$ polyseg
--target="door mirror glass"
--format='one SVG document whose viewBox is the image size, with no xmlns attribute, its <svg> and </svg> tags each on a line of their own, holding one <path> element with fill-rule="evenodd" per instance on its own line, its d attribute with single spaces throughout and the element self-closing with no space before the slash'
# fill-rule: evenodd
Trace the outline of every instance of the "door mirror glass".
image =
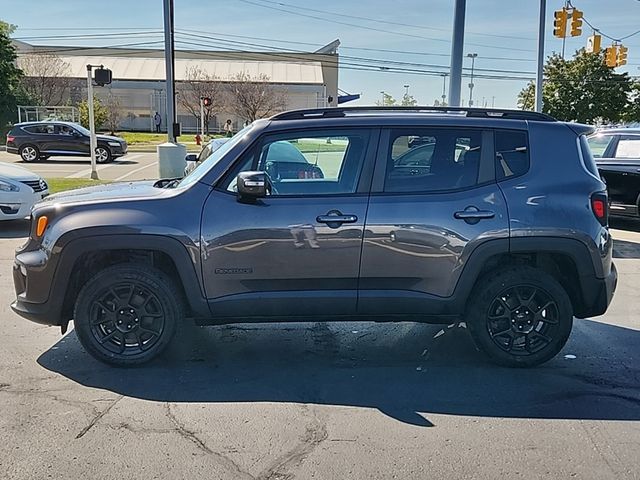
<svg viewBox="0 0 640 480">
<path fill-rule="evenodd" d="M 188 162 L 197 162 L 198 159 L 196 154 L 187 154 L 185 158 L 185 161 Z"/>
<path fill-rule="evenodd" d="M 265 172 L 255 171 L 246 171 L 238 174 L 237 179 L 237 188 L 238 198 L 241 200 L 247 200 L 261 198 L 267 196 L 269 185 L 268 179 Z"/>
</svg>

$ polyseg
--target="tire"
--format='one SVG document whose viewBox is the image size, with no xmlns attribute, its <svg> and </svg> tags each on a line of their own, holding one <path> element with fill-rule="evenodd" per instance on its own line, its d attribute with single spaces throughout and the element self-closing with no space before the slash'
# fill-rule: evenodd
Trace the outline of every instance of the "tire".
<svg viewBox="0 0 640 480">
<path fill-rule="evenodd" d="M 100 145 L 96 147 L 96 163 L 105 164 L 103 163 L 108 163 L 112 161 L 112 155 L 110 150 L 108 147 L 102 146 L 101 147 Z"/>
<path fill-rule="evenodd" d="M 26 145 L 22 145 L 19 150 L 19 153 L 23 161 L 29 163 L 37 161 L 41 157 L 38 148 L 34 145 L 28 144 Z"/>
<path fill-rule="evenodd" d="M 175 284 L 162 272 L 146 265 L 119 264 L 102 270 L 89 280 L 81 290 L 77 298 L 74 311 L 74 324 L 76 333 L 81 344 L 93 357 L 107 364 L 120 367 L 139 365 L 149 361 L 156 357 L 167 347 L 174 335 L 178 323 L 184 318 L 182 298 Z"/>
<path fill-rule="evenodd" d="M 553 358 L 565 345 L 571 332 L 573 320 L 573 308 L 567 293 L 557 280 L 545 272 L 528 266 L 518 266 L 497 271 L 485 276 L 477 282 L 466 311 L 466 321 L 475 342 L 479 349 L 486 353 L 492 361 L 500 365 L 511 367 L 531 367 L 539 365 Z"/>
</svg>

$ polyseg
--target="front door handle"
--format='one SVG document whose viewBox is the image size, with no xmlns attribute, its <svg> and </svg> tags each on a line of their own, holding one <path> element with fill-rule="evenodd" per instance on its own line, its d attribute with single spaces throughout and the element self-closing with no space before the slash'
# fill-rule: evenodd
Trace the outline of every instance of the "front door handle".
<svg viewBox="0 0 640 480">
<path fill-rule="evenodd" d="M 462 211 L 458 211 L 454 213 L 454 218 L 463 220 L 470 224 L 474 224 L 478 222 L 483 219 L 490 219 L 495 217 L 495 213 L 493 211 L 485 210 L 481 210 L 474 206 L 469 206 Z"/>
</svg>

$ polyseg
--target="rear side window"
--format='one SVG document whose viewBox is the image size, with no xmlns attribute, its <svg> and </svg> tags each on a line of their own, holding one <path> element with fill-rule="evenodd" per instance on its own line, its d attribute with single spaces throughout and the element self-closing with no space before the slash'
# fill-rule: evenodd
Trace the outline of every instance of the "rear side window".
<svg viewBox="0 0 640 480">
<path fill-rule="evenodd" d="M 616 149 L 615 158 L 621 158 L 640 159 L 640 136 L 621 136 L 618 142 Z"/>
<path fill-rule="evenodd" d="M 434 128 L 432 129 L 416 128 L 414 129 L 399 129 L 391 132 L 389 147 L 387 154 L 387 167 L 384 191 L 390 193 L 406 192 L 421 193 L 439 191 L 448 191 L 469 188 L 477 185 L 482 143 L 482 132 L 478 130 Z"/>
<path fill-rule="evenodd" d="M 25 127 L 22 128 L 29 133 L 34 134 L 53 134 L 55 130 L 55 125 L 51 124 L 49 125 L 33 125 Z"/>
<path fill-rule="evenodd" d="M 613 135 L 596 134 L 592 136 L 587 139 L 588 145 L 593 157 L 598 158 L 604 157 L 607 150 L 614 137 Z"/>
<path fill-rule="evenodd" d="M 500 180 L 521 175 L 528 171 L 530 163 L 527 133 L 523 131 L 509 130 L 496 130 L 494 135 L 495 141 L 496 169 L 496 178 Z"/>
</svg>

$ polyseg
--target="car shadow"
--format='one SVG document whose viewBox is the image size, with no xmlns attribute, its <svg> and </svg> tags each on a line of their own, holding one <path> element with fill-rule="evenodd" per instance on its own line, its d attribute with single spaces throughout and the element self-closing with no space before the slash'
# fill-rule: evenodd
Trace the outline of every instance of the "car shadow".
<svg viewBox="0 0 640 480">
<path fill-rule="evenodd" d="M 609 217 L 609 223 L 610 227 L 616 229 L 629 231 L 640 232 L 640 220 L 635 218 L 615 217 Z"/>
<path fill-rule="evenodd" d="M 290 402 L 374 408 L 397 420 L 418 426 L 433 426 L 432 414 L 512 418 L 640 420 L 640 373 L 637 360 L 640 344 L 640 332 L 595 321 L 579 320 L 564 351 L 541 367 L 530 369 L 509 369 L 495 366 L 476 350 L 464 324 L 441 326 L 403 323 L 376 324 L 370 323 L 260 324 L 184 329 L 164 357 L 144 366 L 130 369 L 112 368 L 94 360 L 82 349 L 72 332 L 38 358 L 39 365 L 84 386 L 103 389 L 139 399 L 168 402 Z"/>
<path fill-rule="evenodd" d="M 613 258 L 628 259 L 636 259 L 640 258 L 640 243 L 631 242 L 631 241 L 620 240 L 614 239 L 613 254 Z"/>
<path fill-rule="evenodd" d="M 22 219 L 18 220 L 9 220 L 0 222 L 0 239 L 21 238 L 29 236 L 30 220 L 26 219 Z"/>
<path fill-rule="evenodd" d="M 36 162 L 25 162 L 21 160 L 17 163 L 24 165 L 41 165 L 49 163 L 57 164 L 74 165 L 90 165 L 91 163 L 90 159 L 83 160 L 75 159 L 70 159 L 67 157 L 53 157 L 46 160 L 40 160 Z M 118 158 L 105 165 L 136 165 L 140 162 L 133 160 L 122 160 Z M 103 163 L 98 165 L 104 165 Z"/>
</svg>

